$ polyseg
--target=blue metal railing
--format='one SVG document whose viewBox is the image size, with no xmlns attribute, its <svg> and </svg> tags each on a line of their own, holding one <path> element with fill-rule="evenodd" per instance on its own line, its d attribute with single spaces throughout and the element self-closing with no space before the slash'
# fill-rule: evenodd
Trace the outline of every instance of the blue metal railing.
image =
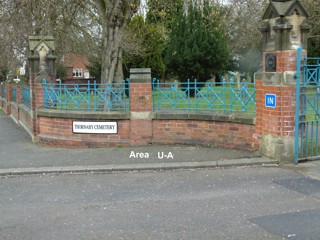
<svg viewBox="0 0 320 240">
<path fill-rule="evenodd" d="M 101 111 L 105 110 L 112 111 L 128 111 L 130 107 L 129 96 L 129 79 L 120 83 L 104 84 L 97 84 L 96 82 L 92 83 L 88 82 L 87 84 L 62 84 L 48 83 L 45 81 L 43 81 L 44 94 L 44 108 L 56 109 L 65 110 L 78 110 Z"/>
<path fill-rule="evenodd" d="M 16 103 L 17 101 L 17 89 L 13 87 L 12 88 L 12 102 Z"/>
<path fill-rule="evenodd" d="M 320 127 L 320 58 L 308 58 L 305 54 L 301 62 L 302 48 L 298 49 L 296 81 L 296 102 L 295 125 L 295 134 L 294 157 L 294 161 L 296 164 L 300 160 L 312 158 L 320 158 L 319 125 Z"/>
<path fill-rule="evenodd" d="M 23 103 L 26 107 L 30 108 L 30 98 L 31 100 L 30 91 L 30 87 L 24 86 L 22 88 L 22 105 Z"/>
<path fill-rule="evenodd" d="M 255 84 L 245 82 L 239 83 L 229 83 L 225 82 L 221 83 L 205 82 L 190 81 L 184 82 L 162 83 L 159 80 L 153 79 L 153 110 L 161 111 L 162 110 L 182 110 L 193 111 L 210 110 L 228 112 L 246 112 L 255 113 L 256 105 L 255 99 L 256 93 Z"/>
</svg>

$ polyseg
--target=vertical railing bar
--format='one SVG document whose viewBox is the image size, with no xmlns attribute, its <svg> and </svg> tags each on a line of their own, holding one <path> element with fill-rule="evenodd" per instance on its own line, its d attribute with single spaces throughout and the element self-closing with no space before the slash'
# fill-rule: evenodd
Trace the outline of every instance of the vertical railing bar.
<svg viewBox="0 0 320 240">
<path fill-rule="evenodd" d="M 61 101 L 61 105 L 60 103 L 61 108 L 65 109 L 66 111 L 68 108 L 68 103 L 70 102 L 69 98 L 70 99 L 72 98 L 71 93 L 68 89 L 67 84 L 64 84 L 62 89 L 62 85 L 61 87 L 61 91 L 60 89 L 61 96 L 60 94 Z M 64 99 L 63 97 L 64 95 Z"/>
<path fill-rule="evenodd" d="M 160 105 L 160 96 L 162 96 L 161 90 L 160 87 L 159 79 L 155 80 L 157 81 L 157 110 L 160 110 L 161 106 Z"/>
<path fill-rule="evenodd" d="M 305 139 L 305 134 L 306 128 L 305 130 L 306 125 L 305 123 L 301 123 L 302 131 L 301 142 L 302 140 L 301 145 L 302 143 L 301 148 L 301 155 L 302 153 L 301 157 L 305 157 L 305 150 L 306 144 L 305 146 L 304 142 L 306 138 Z"/>
<path fill-rule="evenodd" d="M 107 107 L 108 105 L 108 109 L 106 110 L 110 111 L 112 108 L 112 82 L 111 84 L 107 84 L 107 96 L 106 96 L 108 100 Z"/>
<path fill-rule="evenodd" d="M 97 93 L 97 87 L 96 80 L 94 80 L 94 87 L 93 91 L 94 95 L 93 94 L 94 100 L 94 110 L 96 111 L 98 110 L 98 106 L 99 96 Z"/>
<path fill-rule="evenodd" d="M 194 91 L 193 89 L 194 92 L 193 105 L 192 109 L 197 110 L 198 108 L 197 109 L 197 104 L 195 102 L 196 97 L 197 97 L 198 92 L 198 88 L 197 84 L 198 86 L 196 79 L 194 79 Z"/>
<path fill-rule="evenodd" d="M 128 78 L 125 83 L 125 89 L 127 90 L 125 90 L 126 106 L 126 110 L 129 110 L 130 112 L 130 81 Z M 128 96 L 126 96 L 126 92 L 128 92 Z M 128 103 L 127 105 L 127 101 L 128 99 Z M 153 87 L 152 91 L 154 89 Z"/>
<path fill-rule="evenodd" d="M 190 111 L 190 81 L 188 78 L 187 91 L 187 99 L 188 111 Z"/>
<path fill-rule="evenodd" d="M 306 149 L 305 147 L 306 153 L 306 157 L 310 156 L 309 155 L 309 123 L 307 120 L 306 125 Z"/>
<path fill-rule="evenodd" d="M 158 88 L 156 84 L 156 78 L 153 78 L 152 81 L 152 107 L 153 111 L 157 110 L 158 106 L 158 99 L 156 103 L 156 95 L 159 95 Z M 159 97 L 158 98 L 159 100 Z"/>
<path fill-rule="evenodd" d="M 294 156 L 294 162 L 297 163 L 298 163 L 299 145 L 299 141 L 298 143 L 299 137 L 299 129 L 300 113 L 299 115 L 300 109 L 300 80 L 301 62 L 301 58 L 302 48 L 299 48 L 298 50 L 297 57 L 296 72 L 295 76 L 296 80 L 296 101 L 295 120 L 295 137 Z M 303 135 L 301 138 L 303 139 Z"/>
<path fill-rule="evenodd" d="M 311 154 L 310 152 L 311 156 L 314 156 L 314 123 L 312 120 L 311 125 Z"/>
<path fill-rule="evenodd" d="M 91 108 L 91 99 L 90 86 L 90 82 L 88 79 L 88 86 L 87 93 L 88 97 L 87 95 L 88 99 L 88 109 L 90 112 Z"/>
<path fill-rule="evenodd" d="M 231 83 L 229 83 L 229 90 L 230 94 L 229 99 L 230 103 L 230 107 L 229 111 L 232 112 L 232 108 L 233 104 L 234 94 L 235 94 L 232 88 L 233 86 L 232 87 Z"/>
<path fill-rule="evenodd" d="M 47 103 L 48 99 L 47 101 L 47 96 L 48 92 L 47 94 L 46 82 L 44 79 L 42 82 L 42 86 L 44 94 L 44 108 L 48 108 Z"/>
<path fill-rule="evenodd" d="M 319 153 L 319 120 L 317 120 L 316 123 L 316 154 L 318 157 Z"/>
</svg>

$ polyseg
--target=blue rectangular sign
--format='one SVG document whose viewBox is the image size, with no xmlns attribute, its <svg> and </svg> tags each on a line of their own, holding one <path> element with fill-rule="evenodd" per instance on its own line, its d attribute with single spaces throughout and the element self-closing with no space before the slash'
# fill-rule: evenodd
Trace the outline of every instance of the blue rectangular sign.
<svg viewBox="0 0 320 240">
<path fill-rule="evenodd" d="M 274 94 L 266 94 L 265 97 L 265 106 L 268 107 L 272 108 L 276 108 L 276 95 Z"/>
</svg>

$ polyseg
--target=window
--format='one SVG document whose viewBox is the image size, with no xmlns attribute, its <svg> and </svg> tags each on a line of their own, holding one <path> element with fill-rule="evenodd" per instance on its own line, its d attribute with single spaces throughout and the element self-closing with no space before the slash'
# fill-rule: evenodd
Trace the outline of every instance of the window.
<svg viewBox="0 0 320 240">
<path fill-rule="evenodd" d="M 90 75 L 88 71 L 87 71 L 85 72 L 84 73 L 84 77 L 85 79 L 89 79 Z"/>
<path fill-rule="evenodd" d="M 82 69 L 80 68 L 73 68 L 73 77 L 82 77 Z"/>
</svg>

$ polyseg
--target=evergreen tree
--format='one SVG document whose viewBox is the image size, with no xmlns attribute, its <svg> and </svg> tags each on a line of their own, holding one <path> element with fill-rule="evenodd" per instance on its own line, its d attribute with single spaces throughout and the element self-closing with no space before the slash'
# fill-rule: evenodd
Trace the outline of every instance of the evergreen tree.
<svg viewBox="0 0 320 240">
<path fill-rule="evenodd" d="M 198 3 L 189 4 L 187 10 L 181 9 L 174 22 L 170 36 L 171 41 L 166 52 L 166 61 L 170 74 L 178 77 L 180 81 L 185 81 L 188 79 L 195 79 L 202 82 L 206 81 L 214 76 L 220 75 L 228 68 L 230 61 L 229 51 L 228 51 L 226 35 L 223 26 L 221 15 L 218 7 L 210 5 L 207 0 L 202 6 L 196 4 Z"/>
<path fill-rule="evenodd" d="M 167 39 L 167 35 L 165 30 L 160 24 L 156 23 L 146 23 L 142 16 L 135 16 L 129 25 L 129 29 L 131 33 L 131 36 L 135 42 L 139 42 L 141 47 L 141 51 L 137 54 L 133 54 L 129 52 L 125 53 L 124 63 L 125 65 L 125 74 L 128 75 L 129 69 L 132 68 L 142 68 L 147 67 L 152 69 L 153 76 L 158 77 L 162 77 L 165 71 L 165 67 L 163 59 L 163 54 L 166 44 Z"/>
<path fill-rule="evenodd" d="M 145 21 L 142 16 L 135 16 L 132 20 L 129 26 L 129 29 L 131 33 L 131 37 L 142 46 L 142 52 L 139 54 L 132 54 L 129 52 L 125 54 L 125 71 L 127 76 L 129 68 L 144 67 L 150 67 L 152 70 L 153 77 L 164 78 L 166 67 L 164 60 L 164 52 L 167 47 L 169 38 L 168 37 L 174 18 L 183 6 L 183 0 L 147 0 L 148 10 Z"/>
<path fill-rule="evenodd" d="M 174 19 L 177 14 L 183 7 L 183 0 L 149 0 L 147 1 L 148 5 L 148 10 L 146 18 L 146 22 L 149 23 L 155 23 L 163 25 L 166 29 L 170 29 Z"/>
</svg>

